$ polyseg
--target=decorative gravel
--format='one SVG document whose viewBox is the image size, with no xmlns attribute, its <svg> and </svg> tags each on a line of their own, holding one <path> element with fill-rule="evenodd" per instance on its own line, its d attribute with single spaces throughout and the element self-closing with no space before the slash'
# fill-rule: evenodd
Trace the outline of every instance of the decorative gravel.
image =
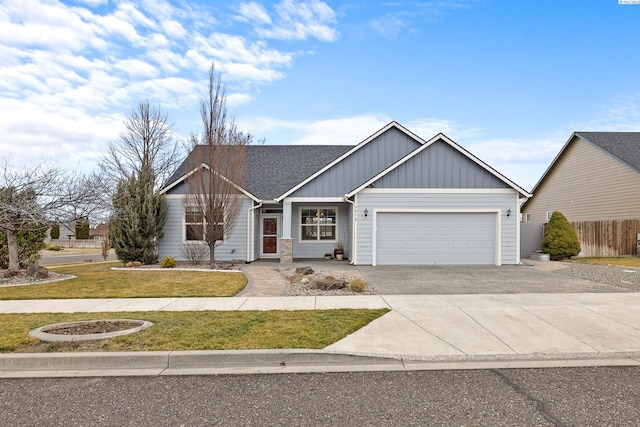
<svg viewBox="0 0 640 427">
<path fill-rule="evenodd" d="M 20 275 L 8 278 L 0 278 L 0 287 L 13 286 L 23 286 L 43 284 L 47 283 L 61 281 L 77 277 L 72 275 L 66 274 L 61 274 L 49 271 L 49 277 L 44 279 L 36 279 L 27 275 L 23 271 Z"/>
<path fill-rule="evenodd" d="M 288 280 L 290 284 L 289 288 L 285 294 L 287 296 L 343 296 L 366 295 L 376 295 L 368 284 L 364 291 L 360 293 L 349 291 L 348 286 L 344 289 L 332 290 L 322 290 L 313 288 L 312 284 L 314 280 L 327 278 L 327 276 L 333 277 L 337 280 L 344 280 L 348 284 L 350 280 L 355 279 L 365 280 L 363 276 L 357 271 L 346 273 L 335 271 L 314 271 L 313 275 L 297 275 L 294 268 L 289 268 L 285 269 L 276 269 L 281 274 Z M 308 280 L 303 281 L 304 277 Z"/>
<path fill-rule="evenodd" d="M 556 271 L 555 273 L 591 281 L 619 287 L 635 292 L 640 292 L 640 269 L 599 265 L 586 264 L 580 263 L 572 263 L 569 268 Z"/>
</svg>

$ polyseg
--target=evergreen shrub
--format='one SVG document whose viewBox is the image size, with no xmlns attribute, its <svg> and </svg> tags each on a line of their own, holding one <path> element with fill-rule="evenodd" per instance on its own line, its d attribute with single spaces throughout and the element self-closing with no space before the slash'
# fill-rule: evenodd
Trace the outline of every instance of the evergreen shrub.
<svg viewBox="0 0 640 427">
<path fill-rule="evenodd" d="M 164 268 L 174 268 L 177 266 L 177 262 L 175 258 L 171 257 L 165 257 L 161 262 L 161 267 Z"/>
<path fill-rule="evenodd" d="M 575 231 L 564 215 L 560 212 L 554 211 L 545 229 L 542 244 L 542 252 L 550 255 L 550 260 L 559 260 L 571 257 L 576 256 L 580 253 L 581 249 L 579 240 Z"/>
</svg>

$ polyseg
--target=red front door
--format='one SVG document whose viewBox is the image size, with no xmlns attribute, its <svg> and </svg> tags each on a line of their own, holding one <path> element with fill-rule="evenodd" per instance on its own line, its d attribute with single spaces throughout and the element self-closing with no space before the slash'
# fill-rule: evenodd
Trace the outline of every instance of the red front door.
<svg viewBox="0 0 640 427">
<path fill-rule="evenodd" d="M 279 217 L 262 217 L 262 255 L 270 255 L 274 256 L 278 255 L 279 221 Z"/>
</svg>

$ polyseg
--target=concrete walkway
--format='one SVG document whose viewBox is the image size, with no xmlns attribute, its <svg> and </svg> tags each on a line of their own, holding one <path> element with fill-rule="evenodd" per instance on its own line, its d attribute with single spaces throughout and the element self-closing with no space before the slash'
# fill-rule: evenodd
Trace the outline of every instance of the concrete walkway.
<svg viewBox="0 0 640 427">
<path fill-rule="evenodd" d="M 295 297 L 172 298 L 146 299 L 0 301 L 0 313 L 65 312 L 100 312 L 212 310 L 302 310 L 348 308 L 389 308 L 393 311 L 321 351 L 281 350 L 281 357 L 306 353 L 300 369 L 330 371 L 332 356 L 343 361 L 345 356 L 353 356 L 351 368 L 338 364 L 340 370 L 385 369 L 407 369 L 407 361 L 422 362 L 421 369 L 483 367 L 617 365 L 640 365 L 640 293 L 621 294 L 542 294 L 486 295 Z M 47 355 L 0 354 L 0 376 L 15 376 L 20 371 L 37 372 L 51 366 L 67 366 L 61 371 L 78 370 L 83 361 L 92 360 L 100 366 L 102 359 L 113 360 L 116 355 L 77 354 Z M 235 352 L 236 361 L 224 352 L 187 352 L 190 358 L 186 366 L 216 372 L 239 364 L 238 360 L 249 357 L 252 363 L 264 363 L 279 356 L 264 357 L 262 352 Z M 120 374 L 127 366 L 137 370 L 152 355 L 142 352 L 124 354 L 118 362 L 113 362 Z M 364 362 L 356 356 L 373 358 L 374 362 Z M 272 367 L 259 365 L 259 372 Z M 167 364 L 168 352 L 160 360 Z M 315 365 L 309 362 L 309 357 L 316 361 Z M 220 363 L 221 354 L 226 355 Z"/>
<path fill-rule="evenodd" d="M 305 310 L 351 308 L 390 308 L 390 312 L 361 329 L 322 350 L 291 350 L 47 354 L 0 354 L 0 376 L 137 375 L 200 373 L 287 372 L 316 372 L 370 370 L 455 369 L 502 367 L 590 366 L 605 365 L 640 366 L 640 293 L 544 293 L 449 295 L 391 295 L 283 297 L 288 285 L 284 277 L 274 270 L 278 266 L 253 264 L 243 267 L 250 284 L 239 296 L 227 298 L 151 298 L 117 299 L 20 300 L 0 301 L 0 313 L 179 311 L 216 310 Z"/>
</svg>

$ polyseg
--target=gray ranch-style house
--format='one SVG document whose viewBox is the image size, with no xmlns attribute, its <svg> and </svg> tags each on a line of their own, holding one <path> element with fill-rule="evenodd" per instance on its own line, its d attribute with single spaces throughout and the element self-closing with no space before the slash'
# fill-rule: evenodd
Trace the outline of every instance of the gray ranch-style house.
<svg viewBox="0 0 640 427">
<path fill-rule="evenodd" d="M 490 265 L 517 264 L 520 259 L 520 233 L 519 208 L 522 198 L 531 197 L 529 193 L 441 133 L 428 140 L 422 139 L 396 122 L 392 122 L 355 146 L 315 145 L 250 145 L 246 147 L 245 180 L 242 190 L 243 208 L 233 230 L 225 230 L 226 238 L 216 249 L 216 259 L 252 261 L 260 259 L 275 259 L 287 264 L 299 259 L 321 259 L 339 243 L 343 245 L 345 258 L 355 265 L 444 265 L 485 264 Z M 159 242 L 159 257 L 171 256 L 181 260 L 181 248 L 187 241 L 188 228 L 185 199 L 187 165 L 191 163 L 188 157 L 160 192 L 166 195 L 169 210 L 163 237 Z"/>
</svg>

